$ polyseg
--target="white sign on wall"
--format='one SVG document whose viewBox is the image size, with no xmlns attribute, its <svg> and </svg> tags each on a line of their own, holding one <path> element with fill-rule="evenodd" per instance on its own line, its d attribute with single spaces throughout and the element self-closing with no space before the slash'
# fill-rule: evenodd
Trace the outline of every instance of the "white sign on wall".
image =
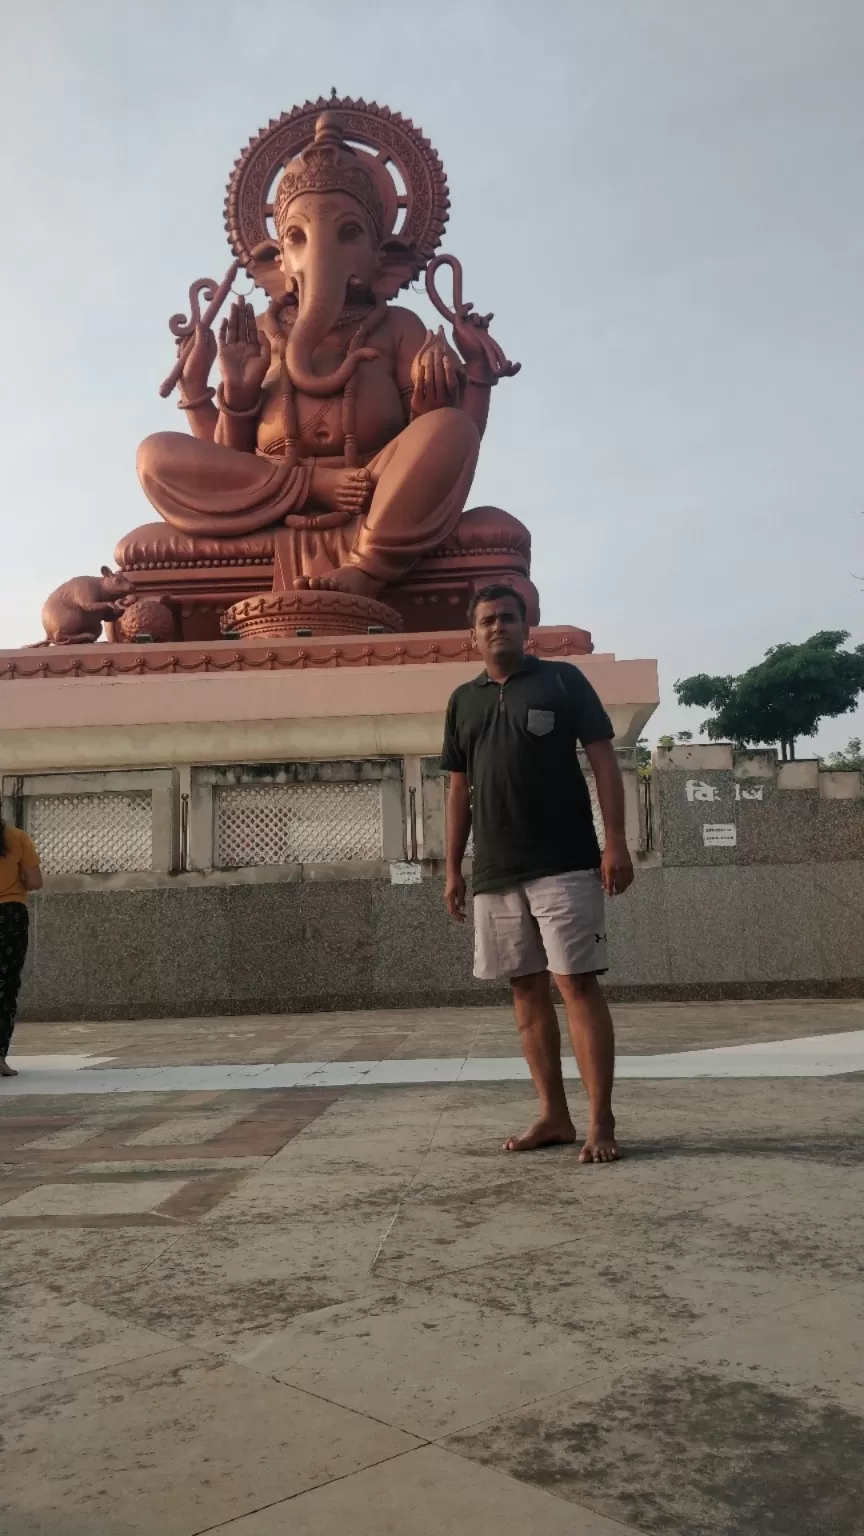
<svg viewBox="0 0 864 1536">
<path fill-rule="evenodd" d="M 727 847 L 735 847 L 737 843 L 737 827 L 733 824 L 707 824 L 703 825 L 703 843 L 706 848 Z"/>
<path fill-rule="evenodd" d="M 390 864 L 391 885 L 412 885 L 422 883 L 422 867 L 420 863 L 404 862 L 394 862 Z"/>
</svg>

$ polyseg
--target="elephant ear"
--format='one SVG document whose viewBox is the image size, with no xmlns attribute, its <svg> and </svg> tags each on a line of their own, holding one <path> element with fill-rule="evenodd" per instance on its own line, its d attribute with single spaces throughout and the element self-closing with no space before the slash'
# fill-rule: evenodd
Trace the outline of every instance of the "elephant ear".
<svg viewBox="0 0 864 1536">
<path fill-rule="evenodd" d="M 246 268 L 249 276 L 255 284 L 266 292 L 271 300 L 284 298 L 286 291 L 286 286 L 281 264 L 279 245 L 274 241 L 267 240 L 256 245 L 251 254 L 251 258 Z"/>
<path fill-rule="evenodd" d="M 415 275 L 417 264 L 416 250 L 412 242 L 403 239 L 398 235 L 392 235 L 383 241 L 380 250 L 380 269 L 379 274 L 373 285 L 374 292 L 387 300 L 394 298 L 402 287 L 407 287 Z"/>
</svg>

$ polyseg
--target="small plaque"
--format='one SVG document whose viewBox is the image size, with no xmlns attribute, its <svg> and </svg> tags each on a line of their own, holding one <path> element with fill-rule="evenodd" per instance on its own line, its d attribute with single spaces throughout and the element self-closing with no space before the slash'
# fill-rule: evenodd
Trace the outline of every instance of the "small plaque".
<svg viewBox="0 0 864 1536">
<path fill-rule="evenodd" d="M 735 824 L 703 824 L 703 843 L 706 848 L 733 847 L 737 846 L 737 829 Z"/>
<path fill-rule="evenodd" d="M 422 867 L 420 863 L 408 862 L 395 862 L 390 865 L 391 885 L 414 885 L 422 883 Z"/>
</svg>

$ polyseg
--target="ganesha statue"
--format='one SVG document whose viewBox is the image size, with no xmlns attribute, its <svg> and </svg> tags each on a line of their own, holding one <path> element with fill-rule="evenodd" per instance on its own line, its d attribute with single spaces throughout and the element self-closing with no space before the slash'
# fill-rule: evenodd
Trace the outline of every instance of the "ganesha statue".
<svg viewBox="0 0 864 1536">
<path fill-rule="evenodd" d="M 236 163 L 228 188 L 225 223 L 235 259 L 222 284 L 203 278 L 190 289 L 190 314 L 171 319 L 179 355 L 161 393 L 177 388 L 188 431 L 159 431 L 142 442 L 137 457 L 141 487 L 163 523 L 146 525 L 121 540 L 115 557 L 140 594 L 178 593 L 187 638 L 213 633 L 214 614 L 230 629 L 235 608 L 270 584 L 273 594 L 318 593 L 322 604 L 383 604 L 409 629 L 464 627 L 464 601 L 479 584 L 504 577 L 521 587 L 536 620 L 538 598 L 529 578 L 530 538 L 522 523 L 497 508 L 466 509 L 494 387 L 517 370 L 491 336 L 488 317 L 463 300 L 461 268 L 452 256 L 437 254 L 449 206 L 446 178 L 435 151 L 409 121 L 383 107 L 334 98 L 288 112 L 253 139 Z M 425 271 L 428 296 L 452 330 L 452 340 L 392 300 Z M 445 303 L 434 280 L 443 267 L 451 269 L 453 302 Z M 254 286 L 245 295 L 232 289 L 242 268 Z M 254 288 L 266 298 L 266 309 L 255 312 Z"/>
</svg>

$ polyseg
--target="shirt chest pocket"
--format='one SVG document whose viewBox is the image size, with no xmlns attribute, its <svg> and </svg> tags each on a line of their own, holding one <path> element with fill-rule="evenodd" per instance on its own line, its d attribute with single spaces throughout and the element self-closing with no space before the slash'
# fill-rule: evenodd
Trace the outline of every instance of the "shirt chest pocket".
<svg viewBox="0 0 864 1536">
<path fill-rule="evenodd" d="M 555 711 L 550 709 L 534 708 L 528 708 L 526 724 L 528 732 L 532 735 L 538 737 L 546 736 L 554 730 L 556 721 Z"/>
</svg>

